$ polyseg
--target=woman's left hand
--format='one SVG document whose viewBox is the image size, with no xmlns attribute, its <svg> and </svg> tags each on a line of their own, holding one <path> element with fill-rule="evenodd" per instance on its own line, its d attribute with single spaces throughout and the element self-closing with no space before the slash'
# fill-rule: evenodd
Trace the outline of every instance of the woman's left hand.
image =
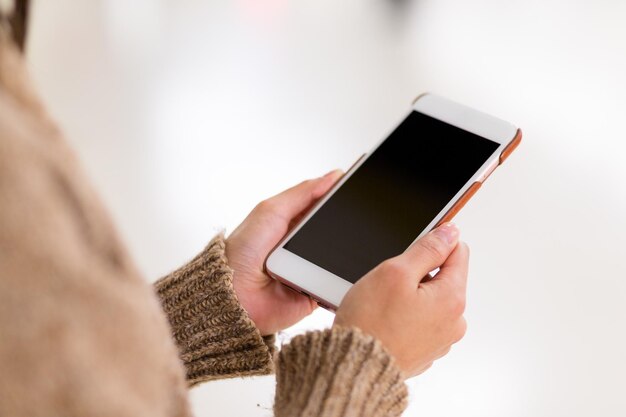
<svg viewBox="0 0 626 417">
<path fill-rule="evenodd" d="M 315 202 L 329 190 L 342 175 L 341 171 L 335 170 L 320 178 L 305 181 L 281 193 L 258 204 L 247 217 L 230 235 L 226 241 L 226 254 L 229 265 L 234 271 L 233 283 L 238 299 L 263 336 L 268 335 L 289 327 L 311 313 L 316 307 L 316 303 L 308 297 L 291 290 L 267 275 L 264 270 L 264 262 L 270 251 L 302 217 Z"/>
</svg>

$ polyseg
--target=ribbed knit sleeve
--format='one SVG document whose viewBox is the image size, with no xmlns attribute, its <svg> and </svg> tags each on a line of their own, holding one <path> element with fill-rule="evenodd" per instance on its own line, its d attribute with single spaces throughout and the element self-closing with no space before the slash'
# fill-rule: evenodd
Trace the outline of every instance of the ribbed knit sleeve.
<svg viewBox="0 0 626 417">
<path fill-rule="evenodd" d="M 263 338 L 237 299 L 232 284 L 233 271 L 227 264 L 224 239 L 222 235 L 217 235 L 202 252 L 186 265 L 160 280 L 154 285 L 171 326 L 173 336 L 179 349 L 181 358 L 185 366 L 188 383 L 192 385 L 205 381 L 222 378 L 268 374 L 273 372 L 274 336 Z"/>
<path fill-rule="evenodd" d="M 325 331 L 310 332 L 296 337 L 287 345 L 283 347 L 278 357 L 276 373 L 277 377 L 276 395 L 274 408 L 276 417 L 298 416 L 303 417 L 334 417 L 365 416 L 370 417 L 399 416 L 407 406 L 407 389 L 400 372 L 391 357 L 384 349 L 380 342 L 356 329 L 336 327 Z"/>
</svg>

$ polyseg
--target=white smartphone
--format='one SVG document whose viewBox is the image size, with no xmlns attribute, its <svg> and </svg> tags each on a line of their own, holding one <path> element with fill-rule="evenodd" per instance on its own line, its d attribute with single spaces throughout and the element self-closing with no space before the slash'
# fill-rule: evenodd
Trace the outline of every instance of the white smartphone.
<svg viewBox="0 0 626 417">
<path fill-rule="evenodd" d="M 316 300 L 321 306 L 333 310 L 339 306 L 346 293 L 355 282 L 381 262 L 403 252 L 417 239 L 439 224 L 450 220 L 471 197 L 497 166 L 505 160 L 521 141 L 521 131 L 514 125 L 470 108 L 431 94 L 423 94 L 415 100 L 410 111 L 389 136 L 364 155 L 285 237 L 268 256 L 265 267 L 270 276 Z"/>
</svg>

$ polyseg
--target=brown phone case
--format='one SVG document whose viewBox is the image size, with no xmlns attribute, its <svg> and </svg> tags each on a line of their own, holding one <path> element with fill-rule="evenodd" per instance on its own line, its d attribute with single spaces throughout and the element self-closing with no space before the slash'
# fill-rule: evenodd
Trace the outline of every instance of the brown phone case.
<svg viewBox="0 0 626 417">
<path fill-rule="evenodd" d="M 451 221 L 454 217 L 464 206 L 478 190 L 482 185 L 482 183 L 492 174 L 491 173 L 481 182 L 474 182 L 436 225 L 435 227 L 447 222 Z M 519 145 L 521 143 L 522 135 L 522 131 L 518 128 L 516 135 L 513 139 L 503 150 L 500 155 L 498 167 L 504 163 L 504 162 Z"/>
</svg>

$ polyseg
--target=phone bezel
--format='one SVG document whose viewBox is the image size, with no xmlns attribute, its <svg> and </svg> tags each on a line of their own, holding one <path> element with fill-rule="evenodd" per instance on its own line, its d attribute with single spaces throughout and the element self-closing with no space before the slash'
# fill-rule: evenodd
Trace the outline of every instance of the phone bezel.
<svg viewBox="0 0 626 417">
<path fill-rule="evenodd" d="M 447 99 L 428 93 L 420 96 L 415 100 L 412 107 L 384 138 L 375 145 L 370 151 L 363 155 L 337 183 L 281 241 L 268 257 L 265 266 L 267 273 L 284 284 L 311 297 L 324 307 L 331 309 L 336 309 L 347 292 L 354 284 L 314 264 L 283 248 L 284 244 L 290 239 L 368 158 L 412 111 L 417 111 L 498 143 L 498 147 L 495 151 L 439 213 L 415 240 L 421 237 L 437 225 L 463 197 L 468 190 L 476 183 L 482 183 L 502 161 L 503 151 L 517 139 L 516 146 L 521 136 L 518 128 L 505 121 Z"/>
</svg>

